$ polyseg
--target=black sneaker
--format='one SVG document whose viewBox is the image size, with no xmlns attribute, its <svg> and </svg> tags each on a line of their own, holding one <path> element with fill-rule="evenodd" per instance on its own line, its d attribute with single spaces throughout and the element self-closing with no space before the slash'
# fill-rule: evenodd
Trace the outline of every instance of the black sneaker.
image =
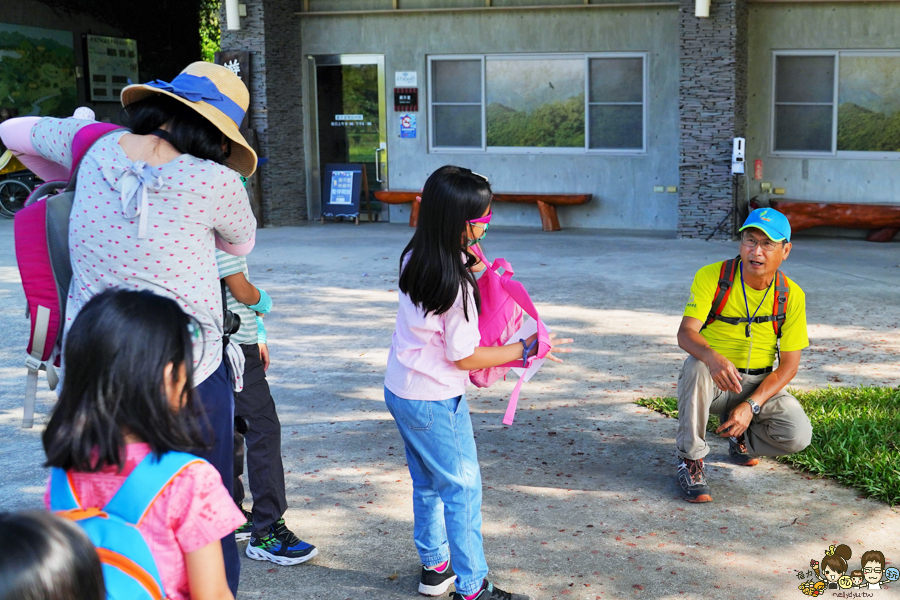
<svg viewBox="0 0 900 600">
<path fill-rule="evenodd" d="M 238 506 L 245 518 L 245 523 L 238 527 L 235 531 L 235 541 L 244 541 L 249 540 L 253 529 L 252 514 L 241 505 Z"/>
<path fill-rule="evenodd" d="M 474 600 L 531 600 L 531 597 L 523 594 L 513 594 L 502 590 L 496 587 L 489 581 L 485 580 L 481 590 Z M 465 600 L 464 596 L 456 591 L 450 594 L 450 600 Z"/>
<path fill-rule="evenodd" d="M 279 565 L 293 565 L 302 563 L 316 556 L 318 552 L 315 546 L 302 541 L 285 526 L 284 518 L 280 520 L 270 527 L 269 532 L 264 536 L 260 538 L 251 537 L 245 553 L 249 558 L 262 561 L 267 560 Z"/>
<path fill-rule="evenodd" d="M 729 437 L 729 455 L 731 459 L 735 464 L 743 466 L 754 466 L 759 463 L 759 459 L 750 455 L 747 450 L 743 433 L 739 438 L 733 437 Z"/>
<path fill-rule="evenodd" d="M 448 560 L 443 571 L 432 570 L 427 568 L 423 565 L 418 591 L 420 594 L 428 596 L 439 596 L 443 594 L 456 579 L 456 575 L 453 570 Z"/>
<path fill-rule="evenodd" d="M 710 490 L 706 483 L 703 463 L 703 459 L 694 460 L 688 459 L 681 459 L 677 469 L 677 476 L 683 498 L 689 502 L 696 503 L 708 502 L 712 501 Z"/>
</svg>

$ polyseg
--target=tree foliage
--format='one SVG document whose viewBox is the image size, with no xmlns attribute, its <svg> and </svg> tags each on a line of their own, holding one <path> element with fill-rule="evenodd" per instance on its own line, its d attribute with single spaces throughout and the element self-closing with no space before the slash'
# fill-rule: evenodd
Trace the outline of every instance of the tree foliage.
<svg viewBox="0 0 900 600">
<path fill-rule="evenodd" d="M 214 62 L 215 57 L 215 53 L 219 51 L 221 46 L 221 33 L 219 21 L 220 8 L 221 4 L 220 0 L 200 0 L 199 16 L 200 49 L 202 61 L 210 62 Z"/>
</svg>

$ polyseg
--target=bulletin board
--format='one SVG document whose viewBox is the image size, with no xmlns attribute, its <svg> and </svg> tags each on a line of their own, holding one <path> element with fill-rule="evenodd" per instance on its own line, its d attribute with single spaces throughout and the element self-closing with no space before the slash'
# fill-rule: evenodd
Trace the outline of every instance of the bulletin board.
<svg viewBox="0 0 900 600">
<path fill-rule="evenodd" d="M 139 83 L 137 41 L 130 39 L 91 35 L 84 35 L 87 71 L 86 78 L 90 100 L 94 102 L 119 102 L 122 89 L 129 85 L 129 81 Z"/>
<path fill-rule="evenodd" d="M 360 211 L 360 201 L 365 173 L 363 164 L 327 164 L 324 169 L 322 180 L 323 184 L 322 199 L 322 217 L 344 217 L 358 219 Z"/>
</svg>

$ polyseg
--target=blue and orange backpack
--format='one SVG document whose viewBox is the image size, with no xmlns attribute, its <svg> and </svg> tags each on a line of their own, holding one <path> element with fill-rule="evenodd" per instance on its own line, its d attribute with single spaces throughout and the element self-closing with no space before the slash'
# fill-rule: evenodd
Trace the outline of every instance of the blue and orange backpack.
<svg viewBox="0 0 900 600">
<path fill-rule="evenodd" d="M 155 501 L 175 478 L 192 464 L 205 461 L 193 455 L 181 452 L 167 452 L 158 461 L 152 453 L 136 466 L 110 501 L 102 508 L 81 506 L 68 472 L 55 466 L 51 471 L 50 486 L 50 509 L 60 516 L 73 520 L 81 526 L 96 548 L 101 562 L 108 600 L 165 600 L 166 596 L 158 568 L 147 543 L 138 528 Z"/>
</svg>

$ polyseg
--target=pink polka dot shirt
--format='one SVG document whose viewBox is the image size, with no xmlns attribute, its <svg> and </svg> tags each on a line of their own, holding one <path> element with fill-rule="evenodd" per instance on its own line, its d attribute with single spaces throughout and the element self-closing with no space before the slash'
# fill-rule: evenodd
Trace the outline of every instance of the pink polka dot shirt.
<svg viewBox="0 0 900 600">
<path fill-rule="evenodd" d="M 69 227 L 69 244 L 73 273 L 66 310 L 66 331 L 89 298 L 108 288 L 147 290 L 173 299 L 201 324 L 203 336 L 194 341 L 194 382 L 197 386 L 219 367 L 222 359 L 222 306 L 215 251 L 215 235 L 235 246 L 253 241 L 257 225 L 239 174 L 227 167 L 186 154 L 156 168 L 129 160 L 118 142 L 125 130 L 108 135 L 95 144 L 82 159 Z M 36 123 L 31 132 L 34 149 L 45 158 L 70 168 L 72 140 L 79 129 L 91 121 L 45 118 Z"/>
</svg>

